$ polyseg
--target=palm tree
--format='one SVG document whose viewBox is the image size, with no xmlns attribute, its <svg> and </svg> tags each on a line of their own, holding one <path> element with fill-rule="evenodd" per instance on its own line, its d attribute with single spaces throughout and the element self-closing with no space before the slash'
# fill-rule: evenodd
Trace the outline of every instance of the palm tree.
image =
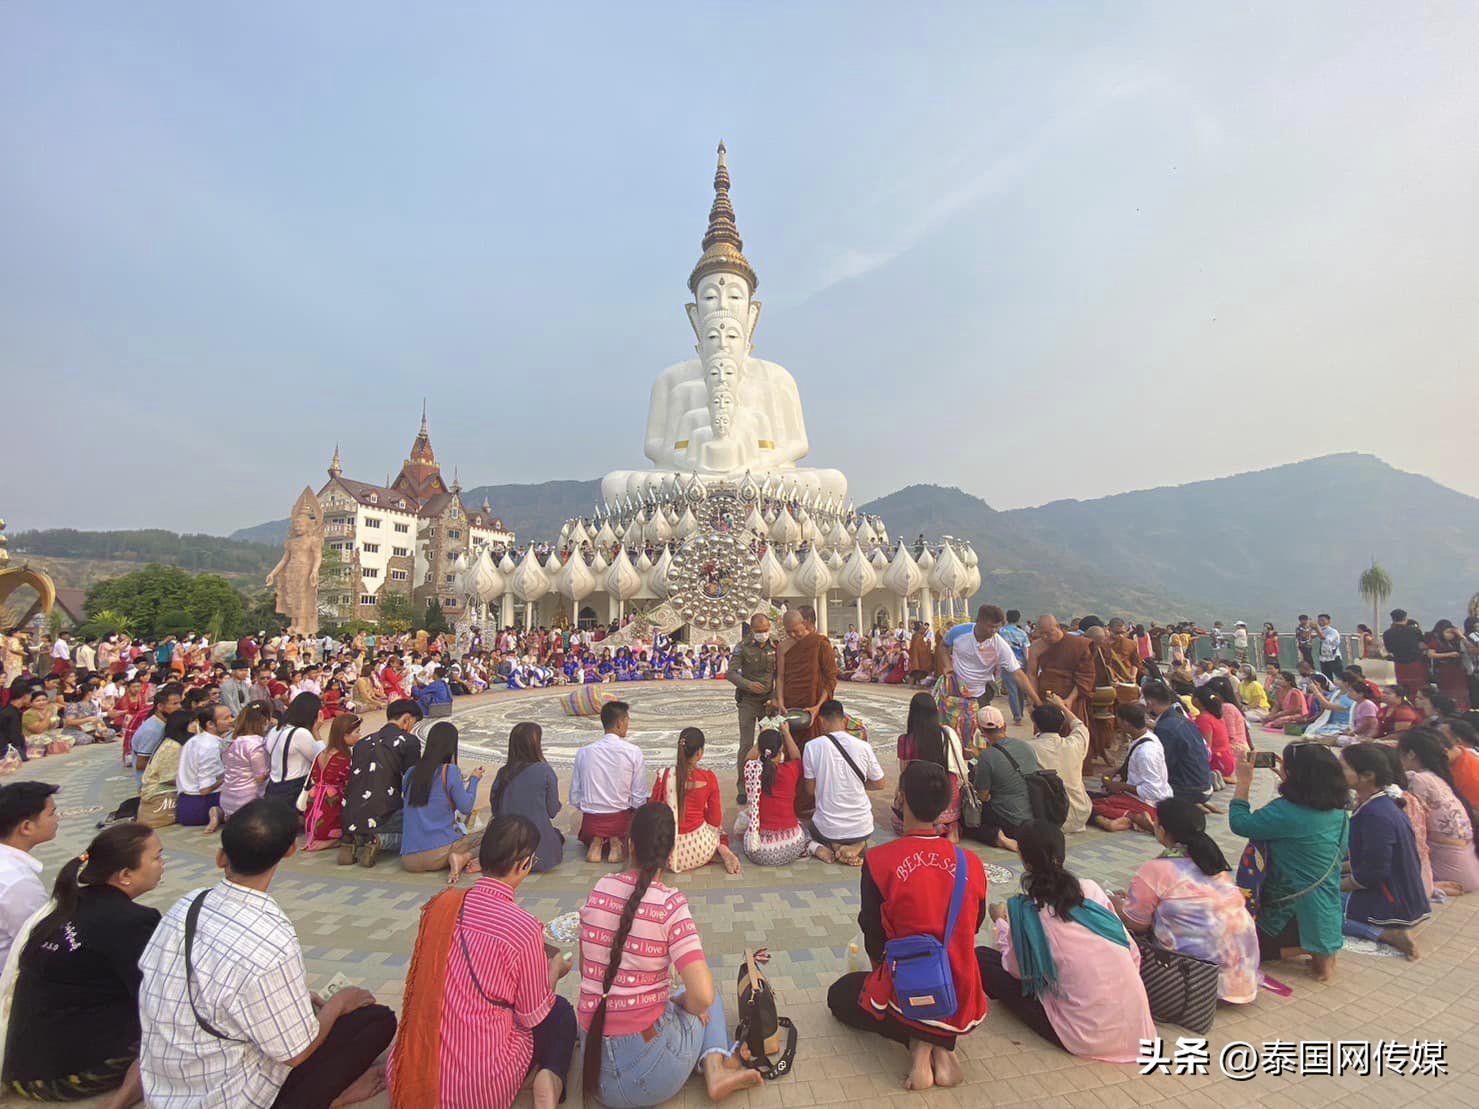
<svg viewBox="0 0 1479 1109">
<path fill-rule="evenodd" d="M 1392 580 L 1388 572 L 1373 559 L 1370 567 L 1361 574 L 1358 584 L 1358 590 L 1363 599 L 1372 604 L 1373 610 L 1373 621 L 1371 626 L 1374 633 L 1380 626 L 1379 611 L 1393 592 Z"/>
</svg>

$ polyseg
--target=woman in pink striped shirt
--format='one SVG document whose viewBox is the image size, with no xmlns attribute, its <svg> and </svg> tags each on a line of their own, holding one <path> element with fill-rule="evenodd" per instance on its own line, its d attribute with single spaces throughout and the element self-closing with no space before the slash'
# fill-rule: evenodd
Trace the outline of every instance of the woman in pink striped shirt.
<svg viewBox="0 0 1479 1109">
<path fill-rule="evenodd" d="M 393 1106 L 437 1106 L 441 1109 L 509 1109 L 526 1079 L 531 1077 L 535 1109 L 554 1109 L 561 1100 L 578 1033 L 572 1005 L 555 993 L 555 985 L 572 967 L 566 955 L 546 956 L 541 922 L 515 904 L 515 892 L 532 870 L 540 843 L 539 830 L 525 817 L 510 814 L 496 817 L 484 834 L 479 853 L 482 876 L 470 890 L 449 889 L 425 906 L 407 981 L 400 1030 L 391 1059 L 389 1080 Z"/>
<path fill-rule="evenodd" d="M 656 881 L 674 846 L 676 831 L 673 810 L 664 804 L 647 802 L 635 812 L 629 833 L 628 854 L 636 868 L 600 879 L 581 912 L 581 984 L 578 1019 L 585 1032 L 583 1091 L 611 1109 L 657 1106 L 677 1094 L 696 1068 L 702 1071 L 710 1098 L 715 1101 L 762 1082 L 760 1072 L 742 1068 L 738 1054 L 732 1055 L 724 1010 L 684 895 Z M 670 976 L 674 969 L 682 979 L 684 992 L 670 997 Z"/>
</svg>

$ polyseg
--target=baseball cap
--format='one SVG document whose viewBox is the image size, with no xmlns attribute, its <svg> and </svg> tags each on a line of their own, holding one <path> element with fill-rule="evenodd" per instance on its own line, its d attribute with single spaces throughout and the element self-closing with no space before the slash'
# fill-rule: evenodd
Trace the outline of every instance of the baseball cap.
<svg viewBox="0 0 1479 1109">
<path fill-rule="evenodd" d="M 992 705 L 984 705 L 977 710 L 976 720 L 979 727 L 985 730 L 1004 730 L 1006 726 L 1005 718 L 1001 710 Z"/>
</svg>

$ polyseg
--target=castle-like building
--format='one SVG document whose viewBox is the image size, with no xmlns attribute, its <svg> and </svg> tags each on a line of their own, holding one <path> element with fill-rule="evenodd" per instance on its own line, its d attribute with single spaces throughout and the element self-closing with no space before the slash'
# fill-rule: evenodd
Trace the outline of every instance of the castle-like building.
<svg viewBox="0 0 1479 1109">
<path fill-rule="evenodd" d="M 447 610 L 448 623 L 456 621 L 464 601 L 456 581 L 458 555 L 484 547 L 510 547 L 515 535 L 493 514 L 486 497 L 479 509 L 470 509 L 461 498 L 461 486 L 455 475 L 450 487 L 445 482 L 430 441 L 428 422 L 424 408 L 420 429 L 398 475 L 381 486 L 345 477 L 337 445 L 328 470 L 328 480 L 317 493 L 324 512 L 326 546 L 340 558 L 339 573 L 320 582 L 320 607 L 332 609 L 339 620 L 378 620 L 380 600 L 390 593 L 408 596 L 418 616 L 430 600 Z"/>
</svg>

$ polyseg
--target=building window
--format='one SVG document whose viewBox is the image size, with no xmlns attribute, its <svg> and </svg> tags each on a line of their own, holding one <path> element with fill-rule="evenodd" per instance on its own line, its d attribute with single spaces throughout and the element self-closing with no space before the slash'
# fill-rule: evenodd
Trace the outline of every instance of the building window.
<svg viewBox="0 0 1479 1109">
<path fill-rule="evenodd" d="M 380 548 L 379 543 L 364 543 L 362 546 L 362 550 L 366 553 L 378 553 Z"/>
<path fill-rule="evenodd" d="M 392 546 L 392 555 L 395 557 L 408 557 L 410 554 L 409 548 Z"/>
<path fill-rule="evenodd" d="M 389 571 L 389 579 L 392 581 L 407 581 L 409 576 L 406 570 L 397 570 L 393 569 Z"/>
<path fill-rule="evenodd" d="M 379 577 L 379 570 L 372 568 L 362 569 L 362 576 L 366 579 L 374 579 Z"/>
<path fill-rule="evenodd" d="M 450 551 L 445 552 L 445 556 L 448 561 L 455 561 L 458 553 L 448 550 Z"/>
<path fill-rule="evenodd" d="M 442 601 L 442 607 L 445 609 L 455 608 L 457 606 L 457 602 L 455 598 L 448 598 Z"/>
<path fill-rule="evenodd" d="M 445 583 L 450 584 L 454 582 L 455 578 L 455 574 L 451 573 L 445 574 Z"/>
<path fill-rule="evenodd" d="M 364 526 L 368 528 L 380 528 L 382 522 L 380 518 L 370 517 L 365 517 L 364 522 Z"/>
<path fill-rule="evenodd" d="M 349 594 L 344 594 L 340 596 L 339 604 L 342 606 L 347 606 L 352 605 L 354 600 L 353 595 Z"/>
<path fill-rule="evenodd" d="M 397 522 L 394 525 L 394 530 L 398 533 L 405 534 L 410 532 L 409 523 Z"/>
<path fill-rule="evenodd" d="M 378 494 L 372 493 L 367 496 L 368 502 L 372 504 L 378 504 Z"/>
<path fill-rule="evenodd" d="M 371 594 L 365 594 L 360 596 L 360 604 L 364 606 L 373 606 L 375 603 L 375 597 Z"/>
<path fill-rule="evenodd" d="M 461 529 L 449 529 L 447 534 L 450 539 L 459 539 L 461 536 Z"/>
</svg>

